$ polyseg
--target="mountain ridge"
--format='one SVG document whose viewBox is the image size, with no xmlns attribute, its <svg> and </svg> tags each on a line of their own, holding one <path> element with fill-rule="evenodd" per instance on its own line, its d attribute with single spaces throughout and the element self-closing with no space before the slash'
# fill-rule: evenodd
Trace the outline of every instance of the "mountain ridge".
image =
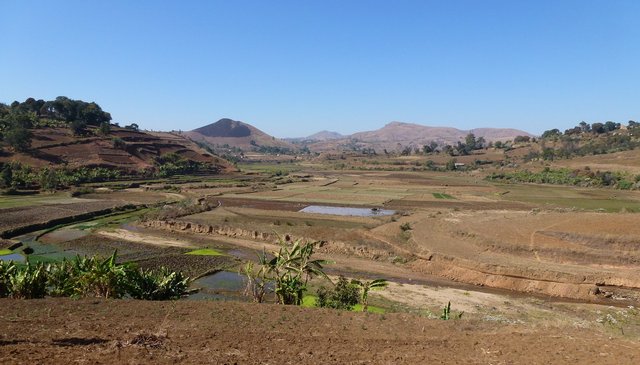
<svg viewBox="0 0 640 365">
<path fill-rule="evenodd" d="M 354 133 L 339 139 L 312 142 L 307 144 L 308 148 L 315 151 L 324 152 L 334 149 L 372 148 L 380 150 L 384 149 L 391 150 L 397 149 L 398 145 L 405 146 L 414 146 L 418 147 L 433 142 L 443 145 L 448 144 L 452 145 L 458 142 L 463 142 L 469 133 L 473 133 L 476 138 L 482 137 L 488 142 L 511 140 L 518 136 L 525 136 L 534 137 L 534 135 L 525 131 L 511 128 L 478 128 L 467 130 L 463 130 L 452 127 L 432 126 L 397 121 L 393 121 L 378 129 Z"/>
</svg>

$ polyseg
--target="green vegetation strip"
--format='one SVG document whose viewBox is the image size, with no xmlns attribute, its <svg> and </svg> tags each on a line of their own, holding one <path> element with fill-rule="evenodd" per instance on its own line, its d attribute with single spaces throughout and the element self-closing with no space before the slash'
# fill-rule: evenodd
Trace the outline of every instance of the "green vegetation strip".
<svg viewBox="0 0 640 365">
<path fill-rule="evenodd" d="M 211 256 L 219 256 L 224 255 L 223 253 L 214 249 L 210 249 L 206 248 L 208 249 L 199 249 L 191 251 L 186 253 L 188 255 L 192 255 Z"/>
<path fill-rule="evenodd" d="M 455 199 L 454 197 L 448 194 L 444 193 L 432 193 L 435 198 L 440 199 Z"/>
<path fill-rule="evenodd" d="M 608 171 L 602 172 L 598 171 L 594 172 L 586 168 L 583 170 L 557 169 L 552 169 L 548 167 L 538 172 L 534 172 L 526 170 L 511 172 L 490 173 L 485 179 L 491 181 L 499 181 L 521 183 L 531 183 L 580 186 L 585 187 L 612 187 L 618 189 L 625 190 L 636 189 L 636 182 L 640 182 L 640 175 L 632 176 L 623 172 L 612 172 Z"/>
<path fill-rule="evenodd" d="M 13 253 L 14 252 L 8 249 L 0 249 L 0 255 L 8 255 Z"/>
</svg>

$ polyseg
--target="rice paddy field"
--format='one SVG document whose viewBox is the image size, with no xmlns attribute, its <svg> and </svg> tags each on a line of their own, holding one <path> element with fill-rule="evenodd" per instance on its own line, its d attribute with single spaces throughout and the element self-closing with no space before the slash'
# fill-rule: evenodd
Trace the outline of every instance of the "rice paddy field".
<svg viewBox="0 0 640 365">
<path fill-rule="evenodd" d="M 21 199 L 14 196 L 0 196 L 0 228 L 9 233 L 0 255 L 16 255 L 35 262 L 55 262 L 81 255 L 108 256 L 117 250 L 119 262 L 135 264 L 143 268 L 167 267 L 191 276 L 193 294 L 179 303 L 197 316 L 213 302 L 250 302 L 244 291 L 243 268 L 247 262 L 256 262 L 259 253 L 278 251 L 280 240 L 288 244 L 294 241 L 318 242 L 315 255 L 328 262 L 324 267 L 334 282 L 338 276 L 363 280 L 383 278 L 390 282 L 385 290 L 370 292 L 370 316 L 410 315 L 421 319 L 439 320 L 443 307 L 450 303 L 459 324 L 477 330 L 491 327 L 500 334 L 512 331 L 534 334 L 541 328 L 563 331 L 577 331 L 589 341 L 600 335 L 636 344 L 640 336 L 640 317 L 635 309 L 640 301 L 639 249 L 640 236 L 636 214 L 640 206 L 640 197 L 637 191 L 526 184 L 506 184 L 486 181 L 480 172 L 383 171 L 339 170 L 301 164 L 252 166 L 245 172 L 218 178 L 189 179 L 171 184 L 152 183 L 135 188 L 105 189 L 71 198 L 67 192 L 31 195 Z M 326 312 L 313 308 L 318 288 L 332 284 L 317 277 L 310 282 L 303 306 L 324 316 Z M 26 350 L 19 344 L 0 346 L 0 355 L 6 356 L 10 348 Z M 35 222 L 40 224 L 31 231 L 13 235 L 9 234 Z M 367 317 L 363 323 L 367 327 L 381 317 Z M 90 344 L 108 353 L 108 343 Z M 165 341 L 183 349 L 187 344 L 169 339 Z M 302 210 L 312 206 L 323 207 L 310 213 Z M 80 212 L 98 214 L 74 218 Z M 0 323 L 6 329 L 9 325 L 5 317 Z M 168 346 L 157 352 L 167 356 Z M 437 328 L 444 334 L 452 330 Z"/>
</svg>

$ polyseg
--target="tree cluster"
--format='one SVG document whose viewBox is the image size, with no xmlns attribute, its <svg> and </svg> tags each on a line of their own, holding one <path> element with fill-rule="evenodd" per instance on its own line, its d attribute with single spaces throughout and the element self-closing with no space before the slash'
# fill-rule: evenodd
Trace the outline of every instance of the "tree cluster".
<svg viewBox="0 0 640 365">
<path fill-rule="evenodd" d="M 542 139 L 556 139 L 562 136 L 572 136 L 589 135 L 587 134 L 596 135 L 604 134 L 621 129 L 622 125 L 623 124 L 611 121 L 603 122 L 595 122 L 590 124 L 584 121 L 583 121 L 574 127 L 566 130 L 562 133 L 559 129 L 554 129 L 546 130 L 542 135 Z M 630 120 L 626 128 L 630 130 L 637 128 L 640 124 L 634 121 Z"/>
<path fill-rule="evenodd" d="M 33 98 L 29 98 L 23 102 L 15 101 L 9 105 L 0 103 L 0 137 L 2 141 L 17 151 L 25 152 L 31 147 L 32 129 L 37 127 L 53 125 L 67 125 L 76 135 L 85 134 L 87 126 L 100 127 L 100 133 L 107 135 L 110 131 L 111 115 L 107 112 L 103 111 L 99 105 L 94 102 L 90 103 L 61 96 L 51 101 L 37 100 Z"/>
</svg>

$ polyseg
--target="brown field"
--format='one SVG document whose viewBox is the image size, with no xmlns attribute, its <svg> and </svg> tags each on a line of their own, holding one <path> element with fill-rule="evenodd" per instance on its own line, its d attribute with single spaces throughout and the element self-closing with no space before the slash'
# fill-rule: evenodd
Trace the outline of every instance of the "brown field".
<svg viewBox="0 0 640 365">
<path fill-rule="evenodd" d="M 608 154 L 589 156 L 579 157 L 567 160 L 560 160 L 552 162 L 554 165 L 576 169 L 582 169 L 587 166 L 594 171 L 624 171 L 633 174 L 640 174 L 640 155 L 637 151 L 632 150 L 626 151 Z"/>
<path fill-rule="evenodd" d="M 597 302 L 605 297 L 636 301 L 640 278 L 634 269 L 639 259 L 636 242 L 640 238 L 634 227 L 635 215 L 630 213 L 603 213 L 599 211 L 634 210 L 639 204 L 637 193 L 600 189 L 494 184 L 481 180 L 474 174 L 450 174 L 427 172 L 333 172 L 315 174 L 309 181 L 280 185 L 275 189 L 257 190 L 250 193 L 225 193 L 217 198 L 221 206 L 211 211 L 182 217 L 172 224 L 158 224 L 148 226 L 176 232 L 190 232 L 225 239 L 240 238 L 261 244 L 275 241 L 278 236 L 322 242 L 321 252 L 365 258 L 377 262 L 394 262 L 406 270 L 438 276 L 469 284 Z M 296 211 L 309 204 L 380 207 L 398 210 L 394 217 L 348 217 L 302 213 Z M 406 223 L 412 228 L 404 231 L 399 228 Z"/>
<path fill-rule="evenodd" d="M 585 329 L 552 326 L 537 329 L 516 325 L 474 320 L 456 321 L 438 321 L 409 314 L 371 315 L 330 310 L 223 302 L 182 301 L 175 303 L 124 301 L 49 299 L 28 302 L 2 299 L 0 356 L 5 364 L 40 363 L 105 363 L 266 364 L 298 363 L 303 364 L 406 364 L 429 363 L 464 364 L 636 364 L 640 355 L 637 343 Z"/>
<path fill-rule="evenodd" d="M 66 253 L 107 255 L 117 248 L 121 259 L 147 267 L 167 266 L 195 277 L 220 269 L 238 271 L 246 260 L 255 260 L 256 252 L 276 250 L 278 239 L 318 241 L 317 257 L 334 262 L 326 267 L 328 274 L 358 278 L 386 278 L 392 282 L 387 290 L 370 294 L 372 304 L 388 311 L 381 315 L 249 304 L 182 300 L 175 303 L 152 303 L 126 300 L 114 301 L 68 300 L 3 301 L 5 310 L 0 317 L 0 357 L 9 363 L 78 360 L 88 362 L 118 359 L 124 362 L 300 363 L 636 363 L 640 336 L 640 317 L 636 308 L 640 299 L 639 249 L 640 233 L 635 212 L 640 208 L 640 195 L 634 191 L 556 186 L 499 184 L 484 181 L 482 172 L 367 171 L 319 169 L 317 165 L 299 165 L 287 176 L 290 166 L 254 166 L 261 171 L 215 180 L 185 183 L 172 190 L 132 189 L 91 194 L 73 199 L 57 195 L 20 202 L 6 200 L 0 224 L 13 228 L 23 215 L 37 219 L 69 215 L 76 209 L 87 209 L 130 202 L 144 204 L 194 201 L 201 197 L 216 203 L 213 209 L 168 218 L 136 221 L 139 215 L 101 218 L 57 229 L 41 237 L 40 242 Z M 311 204 L 318 205 L 392 209 L 397 213 L 387 216 L 359 217 L 303 213 L 298 211 Z M 435 319 L 449 300 L 456 311 L 465 311 L 461 320 L 442 322 Z M 214 248 L 224 256 L 188 257 L 185 253 L 196 248 Z M 30 326 L 34 331 L 8 336 L 20 326 Z M 310 292 L 327 283 L 316 279 L 310 283 Z M 162 203 L 158 211 L 175 208 Z"/>
</svg>

